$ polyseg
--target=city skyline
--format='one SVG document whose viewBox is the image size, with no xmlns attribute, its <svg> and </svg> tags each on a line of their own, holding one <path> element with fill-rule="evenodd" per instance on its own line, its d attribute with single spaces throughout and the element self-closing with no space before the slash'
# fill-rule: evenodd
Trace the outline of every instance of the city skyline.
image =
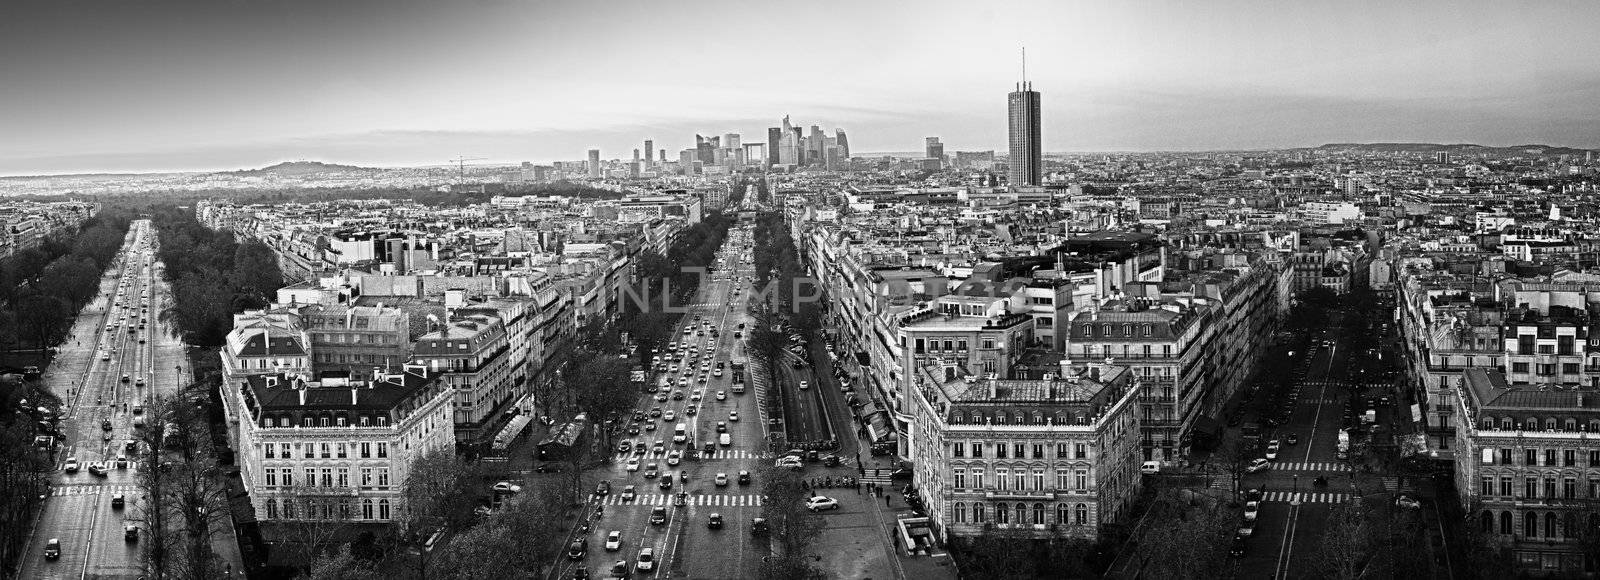
<svg viewBox="0 0 1600 580">
<path fill-rule="evenodd" d="M 853 152 L 918 151 L 926 135 L 940 135 L 946 151 L 1007 150 L 1007 111 L 998 96 L 1017 82 L 1016 49 L 1029 47 L 1029 83 L 1049 97 L 1042 127 L 1044 152 L 1236 150 L 1306 147 L 1332 142 L 1421 142 L 1600 147 L 1600 122 L 1589 109 L 1600 97 L 1600 42 L 1581 29 L 1600 15 L 1600 6 L 1569 1 L 1510 7 L 1486 2 L 1282 6 L 1239 1 L 1197 7 L 1177 3 L 1072 5 L 1012 3 L 975 10 L 929 3 L 915 11 L 837 3 L 755 10 L 733 3 L 707 3 L 688 10 L 659 11 L 642 2 L 611 5 L 484 3 L 463 7 L 418 2 L 325 4 L 294 1 L 244 4 L 165 2 L 123 6 L 22 2 L 0 6 L 1 111 L 0 175 L 241 169 L 300 159 L 369 166 L 442 165 L 456 156 L 486 157 L 489 163 L 580 159 L 597 147 L 605 159 L 623 159 L 647 137 L 669 152 L 692 146 L 694 134 L 762 136 L 784 114 L 813 125 L 849 130 Z M 777 30 L 828 30 L 818 48 L 801 56 L 765 40 Z M 957 46 L 927 31 L 958 29 L 974 36 Z M 710 76 L 696 55 L 716 55 L 722 72 Z M 718 35 L 682 35 L 698 27 L 714 27 Z"/>
</svg>

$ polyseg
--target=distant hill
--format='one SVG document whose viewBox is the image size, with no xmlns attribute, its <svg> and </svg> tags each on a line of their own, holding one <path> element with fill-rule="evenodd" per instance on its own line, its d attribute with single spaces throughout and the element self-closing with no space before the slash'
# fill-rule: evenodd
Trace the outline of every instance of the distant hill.
<svg viewBox="0 0 1600 580">
<path fill-rule="evenodd" d="M 332 164 L 313 161 L 292 161 L 278 164 L 258 169 L 243 170 L 228 172 L 222 172 L 230 175 L 259 176 L 271 175 L 284 176 L 301 176 L 321 173 L 340 172 L 357 172 L 376 171 L 378 169 L 355 166 Z"/>
<path fill-rule="evenodd" d="M 1399 143 L 1398 143 L 1329 143 L 1314 149 L 1323 149 L 1388 152 L 1423 153 L 1443 151 L 1458 153 L 1521 154 L 1531 153 L 1546 155 L 1580 155 L 1590 150 L 1574 148 L 1534 144 L 1499 147 L 1470 144 Z"/>
</svg>

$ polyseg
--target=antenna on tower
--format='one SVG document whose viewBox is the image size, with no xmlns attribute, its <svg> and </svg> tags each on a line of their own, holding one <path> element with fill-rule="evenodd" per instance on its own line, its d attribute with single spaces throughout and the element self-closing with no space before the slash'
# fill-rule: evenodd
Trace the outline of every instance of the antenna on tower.
<svg viewBox="0 0 1600 580">
<path fill-rule="evenodd" d="M 1021 64 L 1022 70 L 1021 68 L 1023 87 L 1025 91 L 1027 89 L 1026 70 L 1026 50 L 1025 45 L 1021 47 L 1021 55 L 1022 59 Z"/>
</svg>

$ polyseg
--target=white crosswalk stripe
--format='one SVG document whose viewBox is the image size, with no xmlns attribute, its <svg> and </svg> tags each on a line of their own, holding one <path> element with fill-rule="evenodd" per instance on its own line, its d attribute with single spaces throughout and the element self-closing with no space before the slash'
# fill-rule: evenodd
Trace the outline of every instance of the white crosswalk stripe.
<svg viewBox="0 0 1600 580">
<path fill-rule="evenodd" d="M 1337 462 L 1274 462 L 1272 466 L 1273 470 L 1280 471 L 1301 471 L 1324 472 L 1347 472 L 1353 470 L 1348 464 Z"/>
<path fill-rule="evenodd" d="M 702 494 L 685 497 L 685 505 L 692 506 L 738 507 L 743 506 L 760 506 L 762 503 L 760 494 L 740 494 L 736 495 L 718 494 Z M 601 498 L 601 505 L 613 505 L 634 504 L 648 506 L 668 506 L 672 504 L 673 494 L 640 494 L 634 501 L 623 501 L 620 493 L 614 492 Z"/>
<path fill-rule="evenodd" d="M 96 495 L 104 493 L 113 493 L 133 494 L 139 491 L 138 485 L 65 485 L 52 487 L 51 496 Z"/>
<path fill-rule="evenodd" d="M 1350 494 L 1340 493 L 1298 492 L 1277 492 L 1266 492 L 1262 499 L 1267 502 L 1292 502 L 1297 498 L 1303 503 L 1342 503 L 1350 500 Z"/>
</svg>

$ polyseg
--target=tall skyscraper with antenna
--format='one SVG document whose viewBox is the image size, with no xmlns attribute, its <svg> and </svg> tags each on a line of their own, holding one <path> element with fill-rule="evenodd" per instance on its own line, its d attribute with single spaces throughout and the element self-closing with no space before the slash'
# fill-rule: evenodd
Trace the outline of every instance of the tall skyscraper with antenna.
<svg viewBox="0 0 1600 580">
<path fill-rule="evenodd" d="M 1008 96 L 1009 148 L 1010 155 L 1008 177 L 1010 186 L 1036 186 L 1042 182 L 1040 101 L 1040 94 L 1032 89 L 1031 83 L 1026 80 L 1026 60 L 1023 48 L 1022 80 Z"/>
</svg>

